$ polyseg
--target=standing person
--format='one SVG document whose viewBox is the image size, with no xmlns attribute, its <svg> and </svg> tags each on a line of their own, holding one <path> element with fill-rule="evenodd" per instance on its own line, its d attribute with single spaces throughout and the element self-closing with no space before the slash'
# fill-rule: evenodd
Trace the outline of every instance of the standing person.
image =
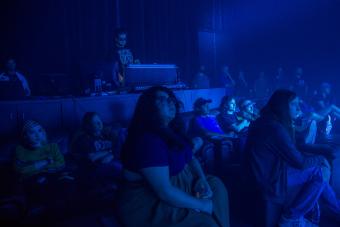
<svg viewBox="0 0 340 227">
<path fill-rule="evenodd" d="M 0 99 L 6 99 L 19 98 L 31 95 L 31 91 L 27 80 L 24 75 L 17 71 L 15 59 L 11 58 L 7 60 L 6 64 L 6 68 L 5 72 L 1 73 L 0 76 L 0 84 L 2 84 Z"/>
<path fill-rule="evenodd" d="M 124 87 L 125 85 L 125 73 L 126 67 L 130 64 L 136 63 L 140 63 L 138 59 L 134 59 L 133 53 L 132 53 L 131 49 L 129 49 L 127 45 L 128 37 L 127 32 L 123 29 L 117 29 L 115 33 L 115 38 L 114 42 L 115 44 L 114 48 L 111 54 L 114 56 L 111 56 L 113 63 L 113 78 L 112 78 L 117 88 L 118 87 Z"/>
<path fill-rule="evenodd" d="M 300 115 L 299 101 L 295 93 L 288 90 L 277 90 L 272 96 L 261 112 L 261 116 L 249 127 L 248 137 L 246 148 L 245 168 L 248 178 L 248 184 L 250 181 L 253 188 L 258 188 L 266 201 L 270 201 L 273 204 L 278 204 L 282 206 L 283 211 L 277 215 L 269 212 L 268 222 L 266 226 L 301 226 L 305 226 L 306 223 L 317 225 L 319 221 L 318 212 L 311 212 L 318 209 L 318 202 L 320 197 L 324 200 L 326 205 L 339 217 L 340 213 L 340 206 L 335 194 L 329 183 L 330 174 L 329 165 L 325 158 L 321 156 L 308 156 L 301 153 L 295 146 L 294 126 L 293 121 Z"/>
<path fill-rule="evenodd" d="M 229 68 L 229 66 L 225 65 L 224 64 L 221 68 L 221 74 L 219 79 L 220 83 L 220 87 L 224 87 L 228 89 L 233 93 L 236 85 L 236 82 L 230 73 Z"/>
<path fill-rule="evenodd" d="M 247 97 L 249 94 L 249 84 L 245 77 L 245 74 L 243 70 L 240 70 L 238 76 L 236 84 L 236 93 L 240 96 Z"/>
<path fill-rule="evenodd" d="M 201 64 L 200 69 L 196 74 L 193 80 L 192 87 L 196 89 L 206 89 L 210 88 L 210 81 L 208 76 L 207 75 L 205 71 L 205 66 Z"/>
<path fill-rule="evenodd" d="M 255 80 L 254 87 L 255 96 L 258 98 L 264 98 L 268 96 L 270 90 L 269 88 L 269 84 L 264 72 L 262 71 L 261 71 L 258 78 Z"/>
<path fill-rule="evenodd" d="M 119 216 L 124 226 L 198 226 L 229 226 L 228 207 L 228 197 L 227 192 L 222 182 L 214 177 L 205 176 L 199 163 L 193 156 L 191 149 L 187 142 L 171 130 L 169 123 L 174 119 L 176 112 L 175 97 L 172 91 L 163 87 L 153 87 L 143 92 L 139 99 L 128 132 L 127 140 L 123 147 L 122 156 L 124 171 L 124 181 L 118 196 L 117 207 Z"/>
<path fill-rule="evenodd" d="M 304 75 L 303 69 L 302 67 L 298 67 L 295 72 L 294 76 L 293 77 L 292 83 L 290 87 L 290 89 L 296 92 L 298 96 L 305 100 L 307 100 L 309 87 L 308 86 L 305 80 L 303 75 Z"/>
<path fill-rule="evenodd" d="M 274 87 L 273 88 L 274 91 L 278 89 L 287 89 L 288 87 L 286 75 L 285 75 L 283 67 L 281 67 L 281 66 L 277 68 L 277 71 L 274 77 L 273 82 Z"/>
</svg>

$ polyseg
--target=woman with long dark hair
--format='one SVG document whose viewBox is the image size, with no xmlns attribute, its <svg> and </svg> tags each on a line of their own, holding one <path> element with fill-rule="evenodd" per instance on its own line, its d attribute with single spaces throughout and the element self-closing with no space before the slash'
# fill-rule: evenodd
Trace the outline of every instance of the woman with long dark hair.
<svg viewBox="0 0 340 227">
<path fill-rule="evenodd" d="M 191 147 L 187 141 L 173 131 L 169 125 L 176 115 L 175 97 L 172 91 L 163 87 L 152 87 L 144 92 L 139 98 L 131 124 L 128 130 L 128 135 L 121 154 L 124 170 L 124 180 L 123 185 L 119 192 L 117 210 L 122 223 L 126 226 L 229 226 L 228 201 L 227 192 L 222 182 L 215 177 L 205 176 L 197 160 L 193 157 Z"/>
<path fill-rule="evenodd" d="M 324 199 L 329 207 L 338 215 L 340 214 L 340 207 L 334 192 L 328 183 L 330 175 L 329 166 L 328 162 L 321 156 L 309 156 L 305 155 L 295 148 L 295 139 L 294 120 L 300 115 L 299 100 L 294 92 L 287 90 L 276 90 L 268 102 L 261 112 L 261 116 L 250 126 L 248 134 L 248 140 L 246 146 L 246 161 L 245 165 L 249 178 L 258 188 L 263 195 L 264 199 L 273 203 L 282 205 L 283 211 L 277 218 L 273 217 L 269 218 L 265 226 L 276 226 L 279 222 L 279 226 L 305 226 L 306 223 L 317 225 L 318 221 L 317 212 L 311 212 L 318 209 L 318 201 L 320 197 Z"/>
</svg>

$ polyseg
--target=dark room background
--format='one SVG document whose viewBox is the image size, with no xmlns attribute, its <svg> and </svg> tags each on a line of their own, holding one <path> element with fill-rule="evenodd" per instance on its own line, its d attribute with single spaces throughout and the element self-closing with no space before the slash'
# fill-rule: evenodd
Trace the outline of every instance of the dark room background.
<svg viewBox="0 0 340 227">
<path fill-rule="evenodd" d="M 255 78 L 259 71 L 265 71 L 267 75 L 272 75 L 278 65 L 282 65 L 289 76 L 298 65 L 305 69 L 305 75 L 314 85 L 324 79 L 339 84 L 336 79 L 340 72 L 340 40 L 339 17 L 340 1 L 334 0 L 205 0 L 35 0 L 31 1 L 17 0 L 3 0 L 0 9 L 0 59 L 2 64 L 8 56 L 17 59 L 18 67 L 40 91 L 48 82 L 46 78 L 50 75 L 60 78 L 60 86 L 69 91 L 80 91 L 86 77 L 100 60 L 105 58 L 113 44 L 114 28 L 121 27 L 128 29 L 129 45 L 142 63 L 173 63 L 179 65 L 182 79 L 189 82 L 200 64 L 206 65 L 211 76 L 218 73 L 218 69 L 221 64 L 229 64 L 233 73 L 243 68 L 251 79 Z"/>
</svg>

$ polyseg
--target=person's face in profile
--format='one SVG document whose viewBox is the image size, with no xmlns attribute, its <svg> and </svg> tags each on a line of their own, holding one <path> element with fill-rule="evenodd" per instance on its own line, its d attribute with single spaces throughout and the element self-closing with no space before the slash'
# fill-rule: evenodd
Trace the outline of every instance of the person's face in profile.
<svg viewBox="0 0 340 227">
<path fill-rule="evenodd" d="M 116 43 L 118 47 L 124 48 L 126 46 L 127 42 L 127 34 L 125 33 L 120 33 L 116 38 Z"/>
<path fill-rule="evenodd" d="M 156 93 L 156 106 L 158 110 L 158 113 L 160 118 L 163 123 L 168 123 L 175 118 L 176 112 L 175 100 L 172 99 L 166 92 L 160 91 Z"/>
<path fill-rule="evenodd" d="M 100 135 L 102 131 L 103 127 L 103 123 L 101 119 L 98 115 L 96 115 L 92 118 L 91 125 L 92 131 L 94 135 Z"/>
<path fill-rule="evenodd" d="M 250 104 L 251 105 L 247 105 L 245 108 L 246 112 L 252 114 L 254 113 L 254 105 Z"/>
<path fill-rule="evenodd" d="M 27 130 L 27 131 L 25 134 L 25 138 L 28 144 L 33 148 L 39 148 L 43 146 L 46 142 L 47 140 L 45 130 L 39 125 L 37 125 L 33 127 Z"/>
<path fill-rule="evenodd" d="M 292 120 L 294 120 L 298 118 L 301 114 L 301 110 L 299 104 L 300 102 L 298 97 L 296 97 L 296 98 L 292 100 L 289 104 L 289 113 Z"/>
<path fill-rule="evenodd" d="M 235 99 L 231 99 L 228 103 L 227 106 L 227 110 L 233 112 L 233 114 L 236 110 L 236 103 Z"/>
<path fill-rule="evenodd" d="M 16 69 L 16 63 L 14 59 L 9 59 L 6 64 L 7 70 L 10 71 L 15 71 Z"/>
</svg>

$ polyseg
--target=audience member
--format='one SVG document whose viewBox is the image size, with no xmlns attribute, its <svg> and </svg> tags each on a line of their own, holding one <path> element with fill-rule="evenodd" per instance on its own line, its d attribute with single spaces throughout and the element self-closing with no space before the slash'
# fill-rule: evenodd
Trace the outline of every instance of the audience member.
<svg viewBox="0 0 340 227">
<path fill-rule="evenodd" d="M 281 67 L 277 68 L 277 71 L 274 77 L 273 83 L 274 87 L 273 86 L 274 90 L 273 88 L 274 91 L 278 89 L 287 89 L 288 87 L 288 82 L 285 74 L 284 71 L 283 67 L 279 66 Z"/>
<path fill-rule="evenodd" d="M 123 224 L 127 226 L 149 226 L 172 225 L 193 226 L 197 225 L 208 226 L 229 226 L 228 199 L 227 193 L 221 181 L 213 177 L 205 176 L 198 162 L 193 156 L 190 146 L 179 136 L 169 128 L 169 123 L 174 119 L 176 112 L 174 93 L 163 87 L 152 87 L 144 92 L 139 98 L 131 124 L 128 131 L 128 136 L 122 152 L 122 158 L 124 169 L 124 183 L 119 193 L 117 207 L 119 216 Z M 196 181 L 199 186 L 195 186 Z"/>
<path fill-rule="evenodd" d="M 331 85 L 325 82 L 320 85 L 319 93 L 318 91 L 318 93 L 314 99 L 315 100 L 315 104 L 314 105 L 316 110 L 321 116 L 325 117 L 330 114 L 332 114 L 337 117 L 339 118 L 340 116 L 340 109 L 336 104 L 336 102 L 333 95 L 332 94 Z"/>
<path fill-rule="evenodd" d="M 122 167 L 119 158 L 119 152 L 114 148 L 117 141 L 117 135 L 114 135 L 110 128 L 105 128 L 101 119 L 97 113 L 93 112 L 86 112 L 83 117 L 81 130 L 76 134 L 72 140 L 71 147 L 72 151 L 71 153 L 79 165 L 79 174 L 87 181 L 92 178 L 91 183 L 95 182 L 104 185 L 114 183 L 114 180 L 120 177 Z"/>
<path fill-rule="evenodd" d="M 243 70 L 240 70 L 238 76 L 236 84 L 236 93 L 237 95 L 242 97 L 246 97 L 248 96 L 250 91 L 249 84 L 245 77 L 245 74 Z"/>
<path fill-rule="evenodd" d="M 222 98 L 220 106 L 220 113 L 217 117 L 220 126 L 224 132 L 224 133 L 228 134 L 232 134 L 237 136 L 239 135 L 246 130 L 250 123 L 251 122 L 247 119 L 243 119 L 242 121 L 239 121 L 237 116 L 236 113 L 236 101 L 234 97 L 230 96 L 226 96 Z"/>
<path fill-rule="evenodd" d="M 217 119 L 215 115 L 210 114 L 210 108 L 209 104 L 213 101 L 209 99 L 199 98 L 195 101 L 194 106 L 194 112 L 195 116 L 191 119 L 190 126 L 189 134 L 193 136 L 198 136 L 204 138 L 230 138 L 233 136 L 232 135 L 225 133 L 220 126 Z"/>
<path fill-rule="evenodd" d="M 266 77 L 265 78 L 265 74 L 262 70 L 262 72 L 260 72 L 259 77 L 255 80 L 254 87 L 254 92 L 256 97 L 259 98 L 266 98 L 268 95 L 270 90 L 269 87 L 269 83 Z"/>
<path fill-rule="evenodd" d="M 261 117 L 252 124 L 249 131 L 246 149 L 245 169 L 248 177 L 248 183 L 252 182 L 254 188 L 258 187 L 265 199 L 273 203 L 282 205 L 283 211 L 279 220 L 274 217 L 276 216 L 268 217 L 268 226 L 287 226 L 296 225 L 303 226 L 307 223 L 317 225 L 319 221 L 319 212 L 312 212 L 318 209 L 318 201 L 321 196 L 326 204 L 338 215 L 340 215 L 340 209 L 339 204 L 333 189 L 329 186 L 330 171 L 328 162 L 322 156 L 307 156 L 295 148 L 293 121 L 300 115 L 299 102 L 295 93 L 287 90 L 277 90 L 271 97 L 267 104 L 261 111 Z M 269 211 L 268 215 L 274 215 Z"/>
<path fill-rule="evenodd" d="M 298 96 L 303 99 L 306 100 L 308 97 L 309 88 L 303 76 L 303 69 L 300 67 L 298 67 L 295 72 L 294 76 L 293 77 L 292 83 L 290 87 L 290 89 L 297 93 Z"/>
<path fill-rule="evenodd" d="M 241 120 L 247 120 L 250 122 L 254 121 L 259 117 L 258 112 L 258 111 L 255 107 L 255 105 L 256 103 L 248 99 L 245 99 L 240 102 L 240 110 L 238 119 Z"/>
<path fill-rule="evenodd" d="M 198 71 L 193 80 L 192 87 L 195 89 L 206 89 L 210 88 L 210 80 L 205 71 L 205 66 L 201 64 L 199 72 Z"/>
<path fill-rule="evenodd" d="M 224 87 L 230 89 L 233 93 L 236 85 L 236 83 L 229 70 L 229 66 L 225 65 L 224 64 L 221 68 L 221 74 L 219 78 L 220 83 L 221 87 Z"/>
</svg>

